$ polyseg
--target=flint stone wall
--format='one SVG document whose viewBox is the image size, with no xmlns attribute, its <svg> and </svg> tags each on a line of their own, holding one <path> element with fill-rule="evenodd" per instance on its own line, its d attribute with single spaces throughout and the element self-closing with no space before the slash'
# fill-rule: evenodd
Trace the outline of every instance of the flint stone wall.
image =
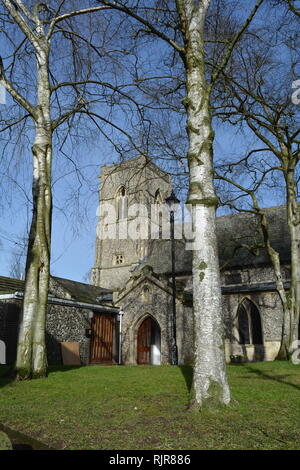
<svg viewBox="0 0 300 470">
<path fill-rule="evenodd" d="M 48 311 L 46 327 L 47 334 L 46 338 L 49 364 L 62 364 L 60 342 L 80 342 L 80 357 L 81 363 L 85 365 L 89 363 L 89 359 L 90 339 L 85 336 L 85 330 L 90 328 L 91 322 L 89 316 L 90 310 L 86 309 L 68 306 L 58 305 L 50 304 L 52 305 L 48 305 Z"/>
<path fill-rule="evenodd" d="M 120 304 L 125 313 L 123 319 L 122 335 L 123 341 L 122 356 L 124 364 L 137 364 L 137 336 L 139 327 L 143 321 L 147 316 L 151 316 L 158 324 L 160 328 L 161 340 L 161 364 L 170 364 L 171 360 L 172 316 L 173 311 L 172 302 L 172 295 L 168 292 L 154 285 L 153 283 L 145 281 L 133 289 L 124 297 L 120 300 Z M 192 309 L 183 305 L 178 299 L 176 305 L 177 333 L 178 358 L 180 364 L 188 364 L 192 362 L 193 340 L 193 326 Z M 144 293 L 145 286 L 149 290 L 146 299 Z"/>
<path fill-rule="evenodd" d="M 283 320 L 283 313 L 280 298 L 276 291 L 264 291 L 266 292 L 246 293 L 240 293 L 223 295 L 223 310 L 225 326 L 226 350 L 226 360 L 230 362 L 230 356 L 235 355 L 247 356 L 249 360 L 274 360 L 278 352 L 280 345 L 282 324 Z M 237 318 L 238 308 L 245 298 L 251 300 L 258 308 L 260 315 L 263 339 L 263 347 L 259 350 L 251 345 L 242 346 L 238 344 L 238 340 L 234 336 L 234 332 L 237 327 Z"/>
<path fill-rule="evenodd" d="M 60 342 L 80 342 L 80 358 L 82 364 L 89 364 L 89 353 L 90 339 L 85 337 L 85 329 L 90 328 L 91 321 L 89 317 L 90 310 L 68 306 L 49 304 L 48 309 L 46 328 L 46 343 L 48 360 L 49 364 L 62 364 Z M 16 300 L 1 300 L 0 305 L 0 338 L 6 345 L 6 364 L 13 364 L 16 359 L 19 323 L 22 305 L 22 301 Z"/>
</svg>

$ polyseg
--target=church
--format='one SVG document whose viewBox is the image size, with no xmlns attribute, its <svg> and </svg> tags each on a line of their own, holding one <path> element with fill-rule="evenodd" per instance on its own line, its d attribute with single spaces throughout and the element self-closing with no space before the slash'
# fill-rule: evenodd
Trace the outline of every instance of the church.
<svg viewBox="0 0 300 470">
<path fill-rule="evenodd" d="M 189 216 L 178 206 L 175 213 L 174 235 L 172 240 L 170 212 L 165 202 L 172 192 L 172 176 L 142 155 L 126 161 L 101 167 L 98 218 L 95 248 L 95 258 L 90 285 L 55 277 L 51 278 L 48 305 L 47 331 L 46 335 L 49 364 L 73 363 L 78 364 L 109 364 L 150 365 L 171 364 L 174 341 L 174 320 L 175 316 L 178 364 L 193 364 L 192 226 Z M 265 249 L 245 249 L 262 238 L 258 220 L 250 213 L 217 217 L 217 231 L 222 289 L 226 362 L 243 361 L 274 360 L 279 350 L 282 330 L 283 314 L 280 298 L 276 290 L 275 276 Z M 6 345 L 6 363 L 14 363 L 16 352 L 18 323 L 24 287 L 23 281 L 0 277 L 0 342 Z M 289 288 L 289 271 L 290 251 L 285 206 L 266 209 L 271 231 L 271 242 L 280 255 L 285 286 Z M 71 362 L 64 362 L 63 347 L 71 346 Z"/>
<path fill-rule="evenodd" d="M 120 164 L 105 166 L 101 168 L 99 216 L 97 232 L 95 262 L 92 272 L 92 285 L 113 290 L 113 303 L 124 311 L 122 322 L 122 359 L 125 364 L 170 364 L 172 341 L 173 292 L 172 287 L 172 251 L 168 221 L 165 201 L 172 191 L 171 177 L 143 155 Z M 217 229 L 222 286 L 226 360 L 274 360 L 279 350 L 283 316 L 281 302 L 276 290 L 274 273 L 266 251 L 262 249 L 255 253 L 241 246 L 253 245 L 253 239 L 261 239 L 260 225 L 253 214 L 244 214 L 217 217 Z M 192 245 L 189 241 L 192 234 L 190 221 L 183 223 L 181 218 L 175 225 L 174 235 L 175 255 L 176 337 L 179 364 L 190 364 L 193 359 L 193 336 Z M 267 209 L 267 213 L 272 235 L 272 244 L 280 253 L 286 288 L 289 284 L 289 239 L 284 206 Z M 146 218 L 151 223 L 142 223 Z"/>
</svg>

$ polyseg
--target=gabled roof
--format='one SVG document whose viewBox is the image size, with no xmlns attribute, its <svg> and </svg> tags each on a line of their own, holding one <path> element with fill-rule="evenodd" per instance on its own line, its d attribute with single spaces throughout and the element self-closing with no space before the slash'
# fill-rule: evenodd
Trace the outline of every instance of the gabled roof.
<svg viewBox="0 0 300 470">
<path fill-rule="evenodd" d="M 105 300 L 113 294 L 111 290 L 71 280 L 52 276 L 52 279 L 62 287 L 69 294 L 72 299 L 82 302 L 93 303 L 97 303 L 103 300 Z"/>
<path fill-rule="evenodd" d="M 135 273 L 127 282 L 124 288 L 118 293 L 118 297 L 117 302 L 118 303 L 125 297 L 133 290 L 140 286 L 141 284 L 145 282 L 153 284 L 160 289 L 164 291 L 169 295 L 172 296 L 172 292 L 171 285 L 166 281 L 162 281 L 158 276 L 153 270 L 152 266 L 144 265 L 140 270 L 140 271 Z"/>
<path fill-rule="evenodd" d="M 251 246 L 263 241 L 262 233 L 259 218 L 255 214 L 249 213 L 243 213 L 220 217 L 217 217 L 217 231 L 219 250 L 220 263 L 223 264 L 229 260 L 229 266 L 261 265 L 270 263 L 269 256 L 264 248 L 260 248 L 255 254 L 244 248 L 240 245 L 246 245 Z M 286 263 L 290 261 L 290 237 L 287 222 L 286 205 L 264 209 L 269 225 L 269 234 L 272 247 L 279 253 L 281 262 Z"/>
<path fill-rule="evenodd" d="M 51 280 L 55 281 L 50 283 L 49 295 L 53 294 L 57 297 L 62 299 L 67 298 L 75 300 L 79 302 L 83 302 L 92 304 L 96 304 L 105 300 L 110 300 L 112 293 L 110 290 L 71 280 L 51 276 Z M 17 292 L 23 292 L 25 287 L 25 281 L 6 277 L 0 276 L 0 294 L 11 294 Z"/>
<path fill-rule="evenodd" d="M 249 213 L 240 213 L 216 218 L 220 266 L 226 264 L 228 268 L 269 264 L 270 262 L 267 252 L 264 248 L 260 248 L 254 253 L 245 248 L 245 244 L 251 247 L 256 243 L 260 243 L 263 239 L 259 219 L 255 214 Z M 265 209 L 269 225 L 270 238 L 273 248 L 279 252 L 281 263 L 288 263 L 290 260 L 290 240 L 286 215 L 286 206 L 278 206 Z M 155 273 L 162 274 L 171 273 L 171 244 L 170 240 L 151 240 L 150 253 L 135 269 L 136 273 L 146 264 L 152 266 Z M 176 240 L 175 245 L 175 257 L 176 273 L 191 273 L 192 269 L 192 250 L 186 250 L 186 246 L 184 240 Z M 186 228 L 192 225 L 187 222 L 184 233 L 186 234 L 190 233 Z M 176 232 L 180 234 L 182 230 L 182 226 L 178 225 Z"/>
<path fill-rule="evenodd" d="M 24 289 L 24 281 L 2 276 L 0 276 L 0 294 L 7 294 L 14 293 L 20 291 L 21 293 Z"/>
</svg>

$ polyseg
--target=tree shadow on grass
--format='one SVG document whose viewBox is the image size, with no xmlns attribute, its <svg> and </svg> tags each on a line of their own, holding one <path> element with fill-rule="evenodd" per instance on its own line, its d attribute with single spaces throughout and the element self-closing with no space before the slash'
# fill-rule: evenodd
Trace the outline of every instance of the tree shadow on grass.
<svg viewBox="0 0 300 470">
<path fill-rule="evenodd" d="M 263 371 L 259 369 L 249 365 L 246 363 L 242 363 L 238 365 L 246 369 L 248 373 L 252 374 L 256 374 L 257 376 L 262 378 L 280 383 L 284 385 L 287 385 L 300 391 L 300 386 L 285 379 L 290 376 L 290 374 L 278 375 L 270 375 Z M 193 378 L 193 366 L 179 366 L 180 370 L 185 380 L 188 391 L 190 392 L 191 390 Z M 251 376 L 248 377 L 251 379 Z"/>
<path fill-rule="evenodd" d="M 16 379 L 14 365 L 0 365 L 0 388 L 4 387 L 10 384 L 12 385 L 17 382 Z M 68 366 L 64 365 L 49 365 L 48 368 L 47 375 L 46 379 L 51 373 L 60 372 L 70 372 L 70 371 L 79 369 L 83 367 L 85 367 L 85 365 Z M 34 379 L 29 379 L 25 381 L 37 380 L 33 378 Z"/>
<path fill-rule="evenodd" d="M 15 381 L 15 366 L 17 355 L 18 329 L 14 329 L 10 334 L 9 341 L 6 341 L 6 358 L 7 362 L 6 365 L 0 364 L 0 388 L 7 386 L 9 384 L 14 385 Z M 48 366 L 48 375 L 57 371 L 66 372 L 86 366 L 82 363 L 77 365 L 64 365 L 61 347 L 61 343 L 52 335 L 46 332 L 46 343 Z M 74 356 L 74 364 L 76 364 L 77 357 Z M 72 358 L 72 353 L 70 357 Z"/>
<path fill-rule="evenodd" d="M 242 364 L 239 364 L 250 373 L 255 374 L 261 378 L 277 382 L 294 388 L 298 390 L 300 390 L 300 385 L 298 385 L 289 381 L 285 380 L 284 379 L 290 376 L 290 374 L 278 375 L 270 375 L 259 369 L 250 366 L 246 363 Z"/>
<path fill-rule="evenodd" d="M 14 369 L 12 365 L 0 365 L 0 388 L 4 387 L 11 383 L 15 381 L 15 378 L 13 369 Z"/>
<path fill-rule="evenodd" d="M 18 431 L 11 429 L 11 428 L 0 423 L 0 431 L 4 432 L 8 437 L 11 441 L 13 450 L 55 450 L 46 444 L 33 438 Z"/>
<path fill-rule="evenodd" d="M 192 386 L 193 376 L 193 367 L 189 365 L 185 365 L 183 366 L 179 366 L 180 369 L 183 376 L 185 380 L 188 391 L 190 392 Z"/>
</svg>

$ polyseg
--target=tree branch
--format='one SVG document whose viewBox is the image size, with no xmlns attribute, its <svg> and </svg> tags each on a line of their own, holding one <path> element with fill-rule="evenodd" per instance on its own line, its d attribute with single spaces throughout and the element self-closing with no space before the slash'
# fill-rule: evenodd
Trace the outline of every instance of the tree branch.
<svg viewBox="0 0 300 470">
<path fill-rule="evenodd" d="M 222 62 L 215 73 L 212 75 L 209 87 L 210 89 L 211 90 L 222 72 L 224 70 L 228 63 L 232 53 L 237 43 L 240 39 L 242 35 L 249 25 L 253 19 L 257 11 L 263 2 L 265 0 L 258 0 L 254 8 L 239 31 L 235 36 L 233 40 L 224 57 Z"/>
<path fill-rule="evenodd" d="M 7 80 L 3 73 L 1 79 L 2 83 L 6 89 L 15 101 L 17 101 L 23 108 L 27 110 L 27 111 L 32 117 L 36 117 L 35 107 L 27 100 L 12 86 L 11 82 Z"/>
<path fill-rule="evenodd" d="M 110 7 L 104 6 L 98 6 L 100 7 L 86 8 L 88 9 L 77 10 L 67 13 L 55 18 L 51 21 L 47 35 L 47 39 L 49 39 L 52 35 L 55 25 L 59 22 L 72 17 L 89 13 L 91 13 L 99 11 L 111 9 Z"/>
<path fill-rule="evenodd" d="M 35 48 L 38 48 L 39 44 L 38 43 L 37 37 L 18 10 L 16 8 L 14 4 L 15 3 L 10 0 L 2 0 L 2 1 L 4 5 L 11 15 L 16 23 Z M 27 10 L 21 1 L 22 0 L 18 0 L 17 4 L 18 4 L 19 8 L 22 9 L 23 12 Z M 29 17 L 32 15 L 28 12 Z"/>
<path fill-rule="evenodd" d="M 148 28 L 151 33 L 157 36 L 162 39 L 174 48 L 178 52 L 181 54 L 184 52 L 184 49 L 162 32 L 156 28 L 149 22 L 145 19 L 124 5 L 120 5 L 118 1 L 110 2 L 106 0 L 102 0 L 103 4 L 108 6 L 113 9 L 120 11 L 130 16 Z"/>
</svg>

